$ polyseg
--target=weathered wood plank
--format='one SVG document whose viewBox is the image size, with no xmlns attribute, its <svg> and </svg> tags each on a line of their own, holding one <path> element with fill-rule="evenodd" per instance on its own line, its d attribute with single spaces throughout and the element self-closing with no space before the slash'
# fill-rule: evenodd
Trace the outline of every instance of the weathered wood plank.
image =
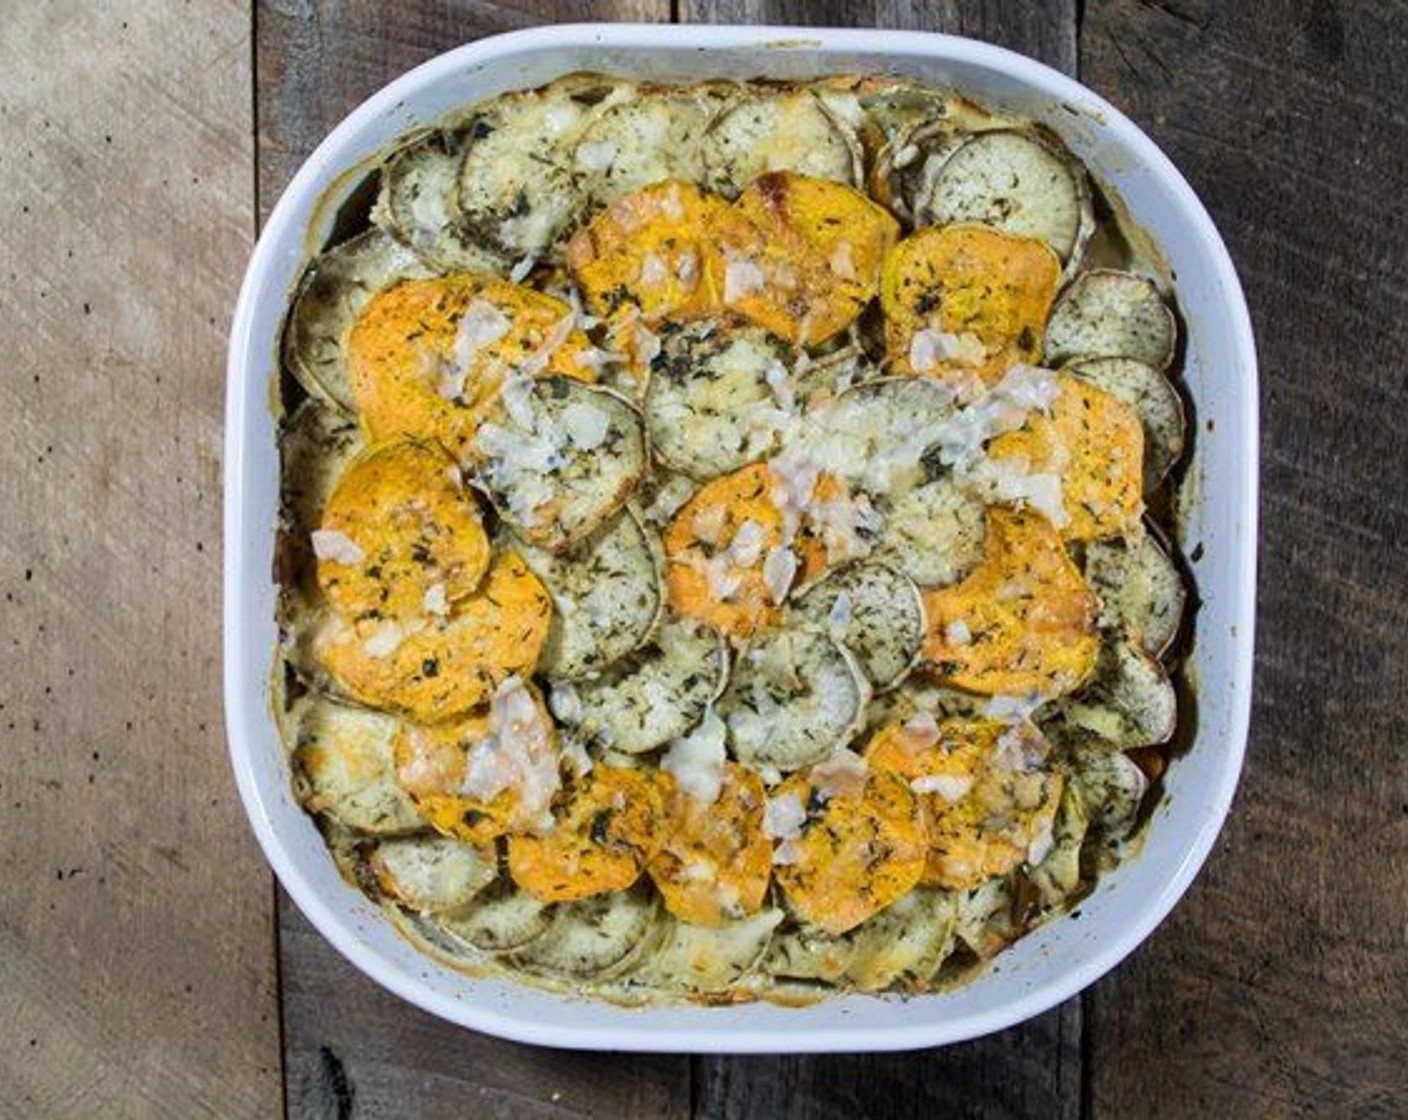
<svg viewBox="0 0 1408 1120">
<path fill-rule="evenodd" d="M 220 453 L 225 331 L 253 228 L 249 10 L 236 0 L 215 0 L 172 15 L 151 4 L 6 4 L 0 46 L 0 274 L 6 283 L 0 352 L 0 862 L 0 1113 L 7 1116 L 268 1117 L 280 1100 L 271 881 L 233 792 L 220 720 Z"/>
<path fill-rule="evenodd" d="M 1089 1007 L 1093 1116 L 1404 1116 L 1408 1109 L 1408 786 L 1408 715 L 1408 497 L 1408 444 L 1401 431 L 1408 304 L 1401 263 L 1407 258 L 1408 75 L 1398 62 L 1408 45 L 1403 8 L 1361 2 L 1159 3 L 1089 0 L 1081 38 L 1082 77 L 1145 125 L 1186 173 L 1223 229 L 1244 280 L 1258 332 L 1265 426 L 1257 697 L 1252 746 L 1242 789 L 1219 850 L 1183 905 L 1149 944 L 1096 989 Z"/>
<path fill-rule="evenodd" d="M 706 1058 L 698 1061 L 697 1086 L 699 1115 L 742 1120 L 777 1117 L 838 1118 L 928 1116 L 943 1112 L 989 1117 L 1076 1117 L 1081 1109 L 1081 1001 L 1074 1000 L 1033 1022 L 976 1042 L 917 1054 L 766 1058 Z M 965 34 L 993 41 L 1034 56 L 1068 72 L 1075 70 L 1076 10 L 1074 0 L 1035 4 L 987 0 L 983 3 L 882 1 L 860 4 L 830 0 L 680 0 L 680 18 L 699 22 L 734 22 L 911 28 Z"/>
<path fill-rule="evenodd" d="M 422 1013 L 381 990 L 356 971 L 311 929 L 285 897 L 280 904 L 287 1108 L 292 1117 L 447 1117 L 520 1118 L 580 1116 L 662 1118 L 686 1116 L 690 1098 L 690 1062 L 684 1057 L 610 1059 L 527 1047 L 458 1029 Z M 553 19 L 665 19 L 669 13 L 667 0 L 622 0 L 605 6 L 568 0 L 511 7 L 488 4 L 399 4 L 393 8 L 371 3 L 259 4 L 256 11 L 260 203 L 265 214 L 308 151 L 362 98 L 426 57 L 480 36 Z"/>
</svg>

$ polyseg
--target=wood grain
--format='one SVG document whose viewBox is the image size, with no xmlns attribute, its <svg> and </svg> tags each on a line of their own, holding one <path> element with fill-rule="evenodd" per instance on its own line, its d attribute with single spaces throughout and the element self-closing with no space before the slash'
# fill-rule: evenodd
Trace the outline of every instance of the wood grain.
<svg viewBox="0 0 1408 1120">
<path fill-rule="evenodd" d="M 1146 126 L 1200 192 L 1227 238 L 1247 290 L 1259 341 L 1264 415 L 1261 575 L 1254 731 L 1243 785 L 1221 844 L 1188 897 L 1146 947 L 1096 988 L 1089 1014 L 1092 1116 L 1408 1116 L 1408 722 L 1403 701 L 1408 692 L 1408 446 L 1400 424 L 1408 392 L 1402 357 L 1408 345 L 1407 257 L 1408 75 L 1397 61 L 1408 47 L 1408 24 L 1401 5 L 1270 0 L 1254 4 L 1088 0 L 1081 40 L 1082 76 Z"/>
<path fill-rule="evenodd" d="M 281 894 L 279 916 L 285 1043 L 287 1112 L 292 1117 L 474 1117 L 478 1120 L 534 1120 L 551 1117 L 670 1118 L 688 1115 L 690 1098 L 689 1058 L 640 1056 L 616 1059 L 532 1048 L 463 1030 L 421 1013 L 368 981 L 329 946 Z M 256 11 L 260 203 L 265 214 L 308 151 L 363 97 L 423 59 L 471 39 L 553 18 L 668 19 L 667 0 L 622 0 L 606 6 L 575 2 L 518 5 L 464 4 L 259 4 Z"/>
<path fill-rule="evenodd" d="M 249 11 L 240 2 L 205 2 L 174 18 L 148 3 L 6 5 L 0 45 L 0 274 L 6 283 L 0 354 L 0 864 L 0 1116 L 267 1117 L 278 1108 L 280 1055 L 272 950 L 272 888 L 233 790 L 220 720 L 220 448 L 225 327 L 253 232 Z"/>
</svg>

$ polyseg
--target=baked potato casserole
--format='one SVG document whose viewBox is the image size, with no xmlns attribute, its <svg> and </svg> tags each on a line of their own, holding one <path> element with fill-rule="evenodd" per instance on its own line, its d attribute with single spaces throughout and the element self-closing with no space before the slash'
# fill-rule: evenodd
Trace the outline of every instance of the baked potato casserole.
<svg viewBox="0 0 1408 1120">
<path fill-rule="evenodd" d="M 1188 593 L 1160 521 L 1186 436 L 1172 289 L 1155 252 L 1051 130 L 971 103 L 960 92 L 889 77 L 663 86 L 592 74 L 469 106 L 441 129 L 404 138 L 378 166 L 370 213 L 343 219 L 294 292 L 284 331 L 278 712 L 295 788 L 340 866 L 423 950 L 457 967 L 618 1001 L 811 1001 L 839 991 L 920 993 L 960 981 L 1037 923 L 1073 907 L 1102 871 L 1133 851 L 1181 715 L 1170 675 Z"/>
</svg>

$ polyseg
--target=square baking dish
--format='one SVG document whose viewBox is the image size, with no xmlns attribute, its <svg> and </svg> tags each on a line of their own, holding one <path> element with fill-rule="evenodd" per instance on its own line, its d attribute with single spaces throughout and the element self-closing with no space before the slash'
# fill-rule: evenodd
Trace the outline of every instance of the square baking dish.
<svg viewBox="0 0 1408 1120">
<path fill-rule="evenodd" d="M 589 1049 L 718 1052 L 882 1050 L 930 1046 L 972 1038 L 1038 1014 L 1083 989 L 1127 955 L 1173 907 L 1204 862 L 1231 803 L 1245 747 L 1252 682 L 1257 482 L 1257 371 L 1249 318 L 1233 265 L 1211 220 L 1181 175 L 1145 135 L 1110 105 L 1071 79 L 1025 57 L 968 39 L 914 32 L 721 26 L 559 25 L 487 38 L 435 58 L 376 93 L 340 124 L 303 165 L 274 210 L 250 262 L 234 316 L 229 357 L 225 473 L 224 667 L 227 726 L 233 767 L 253 829 L 282 884 L 324 937 L 374 980 L 431 1013 L 468 1027 L 527 1042 Z M 1197 427 L 1178 502 L 1178 544 L 1193 563 L 1198 605 L 1186 679 L 1194 686 L 1196 727 L 1189 750 L 1174 760 L 1140 854 L 1101 878 L 1075 921 L 1059 918 L 1025 936 L 965 988 L 909 999 L 851 995 L 796 1010 L 767 1004 L 631 1008 L 561 997 L 500 979 L 473 979 L 445 968 L 413 949 L 365 897 L 340 877 L 310 816 L 296 803 L 273 717 L 269 681 L 277 640 L 273 563 L 279 501 L 276 417 L 279 335 L 289 294 L 345 199 L 387 143 L 477 100 L 585 69 L 663 81 L 758 77 L 801 78 L 841 72 L 896 73 L 951 85 L 981 101 L 1013 110 L 1053 127 L 1160 247 L 1173 277 L 1187 334 L 1184 379 Z"/>
</svg>

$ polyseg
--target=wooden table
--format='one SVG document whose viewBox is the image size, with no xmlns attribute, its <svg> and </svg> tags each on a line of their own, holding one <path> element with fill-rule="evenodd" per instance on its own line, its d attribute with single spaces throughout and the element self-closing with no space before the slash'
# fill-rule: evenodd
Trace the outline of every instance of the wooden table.
<svg viewBox="0 0 1408 1120">
<path fill-rule="evenodd" d="M 611 0 L 418 0 L 391 5 L 342 0 L 209 0 L 191 5 L 0 2 L 0 278 L 0 866 L 0 1116 L 164 1116 L 433 1117 L 1408 1116 L 1408 328 L 1408 6 L 1367 0 L 1049 0 Z M 979 1042 L 921 1054 L 811 1058 L 607 1057 L 535 1050 L 450 1028 L 383 993 L 336 956 L 276 891 L 243 822 L 224 754 L 219 691 L 220 440 L 224 330 L 255 228 L 302 157 L 362 97 L 426 56 L 486 34 L 542 21 L 589 18 L 878 25 L 958 31 L 1010 45 L 1078 75 L 1147 128 L 1193 181 L 1227 237 L 1248 291 L 1260 343 L 1265 420 L 1257 703 L 1247 771 L 1231 820 L 1207 868 L 1175 915 L 1116 973 L 1045 1017 Z"/>
</svg>

